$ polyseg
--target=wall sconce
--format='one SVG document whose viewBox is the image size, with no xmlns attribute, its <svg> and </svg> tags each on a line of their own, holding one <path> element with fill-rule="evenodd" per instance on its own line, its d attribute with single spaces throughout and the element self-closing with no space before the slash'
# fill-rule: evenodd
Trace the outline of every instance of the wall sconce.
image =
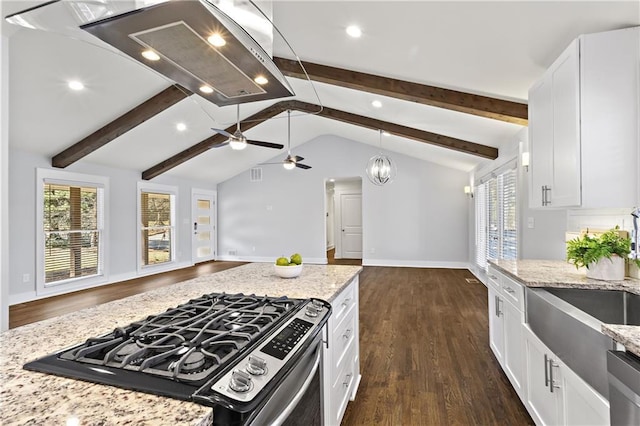
<svg viewBox="0 0 640 426">
<path fill-rule="evenodd" d="M 522 154 L 521 163 L 524 169 L 524 170 L 528 172 L 530 163 L 530 153 L 528 152 L 523 152 Z"/>
<path fill-rule="evenodd" d="M 473 198 L 473 193 L 471 187 L 472 186 L 464 186 L 464 192 L 469 198 Z"/>
</svg>

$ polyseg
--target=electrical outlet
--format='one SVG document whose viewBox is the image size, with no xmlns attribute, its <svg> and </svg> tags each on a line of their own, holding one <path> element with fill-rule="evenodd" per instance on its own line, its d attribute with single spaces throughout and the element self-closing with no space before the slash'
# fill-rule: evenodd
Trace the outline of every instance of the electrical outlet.
<svg viewBox="0 0 640 426">
<path fill-rule="evenodd" d="M 535 225 L 534 217 L 528 217 L 527 220 L 527 225 L 528 229 L 534 229 Z"/>
<path fill-rule="evenodd" d="M 229 250 L 228 253 L 228 255 L 232 256 L 236 256 L 237 254 L 237 250 Z"/>
<path fill-rule="evenodd" d="M 25 273 L 24 275 L 23 273 L 23 283 L 28 283 L 30 280 L 30 275 L 29 273 Z"/>
</svg>

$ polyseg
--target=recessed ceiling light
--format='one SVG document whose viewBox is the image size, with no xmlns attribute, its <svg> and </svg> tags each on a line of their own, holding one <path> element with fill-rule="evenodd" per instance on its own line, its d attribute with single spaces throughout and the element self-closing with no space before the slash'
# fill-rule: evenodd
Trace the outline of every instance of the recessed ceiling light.
<svg viewBox="0 0 640 426">
<path fill-rule="evenodd" d="M 358 26 L 354 25 L 351 25 L 346 28 L 346 30 L 347 34 L 352 37 L 354 38 L 358 38 L 362 35 L 362 31 L 361 30 Z"/>
<path fill-rule="evenodd" d="M 181 122 L 176 124 L 176 129 L 179 131 L 185 131 L 187 127 L 185 123 L 184 123 Z"/>
<path fill-rule="evenodd" d="M 213 92 L 213 88 L 207 85 L 202 85 L 199 89 L 200 91 L 204 93 L 209 94 Z"/>
<path fill-rule="evenodd" d="M 257 84 L 262 85 L 266 84 L 268 83 L 268 79 L 261 75 L 258 75 L 254 80 Z"/>
<path fill-rule="evenodd" d="M 211 44 L 216 47 L 221 47 L 225 45 L 226 45 L 226 41 L 220 34 L 216 33 L 207 38 L 207 41 Z"/>
<path fill-rule="evenodd" d="M 371 103 L 373 107 L 380 108 L 382 107 L 382 102 L 378 100 L 373 100 L 375 101 L 371 101 L 373 102 Z"/>
<path fill-rule="evenodd" d="M 84 89 L 84 85 L 82 82 L 75 80 L 73 80 L 68 82 L 68 87 L 73 90 L 78 91 L 82 90 Z"/>
<path fill-rule="evenodd" d="M 141 53 L 143 57 L 147 59 L 152 61 L 156 61 L 160 60 L 160 57 L 155 51 L 151 50 L 146 50 Z"/>
</svg>

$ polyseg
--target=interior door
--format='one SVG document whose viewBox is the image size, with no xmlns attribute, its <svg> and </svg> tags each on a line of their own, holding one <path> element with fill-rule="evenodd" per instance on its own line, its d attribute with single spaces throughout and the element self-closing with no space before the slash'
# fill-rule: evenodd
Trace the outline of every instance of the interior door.
<svg viewBox="0 0 640 426">
<path fill-rule="evenodd" d="M 192 259 L 193 263 L 197 263 L 215 259 L 216 239 L 215 217 L 216 211 L 216 197 L 214 192 L 194 192 L 192 195 Z"/>
<path fill-rule="evenodd" d="M 341 226 L 341 252 L 343 258 L 362 259 L 362 194 L 340 194 Z"/>
</svg>

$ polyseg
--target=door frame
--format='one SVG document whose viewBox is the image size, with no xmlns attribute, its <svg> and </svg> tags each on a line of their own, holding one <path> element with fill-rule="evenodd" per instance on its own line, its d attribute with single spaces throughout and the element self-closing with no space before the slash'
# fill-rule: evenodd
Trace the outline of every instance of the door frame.
<svg viewBox="0 0 640 426">
<path fill-rule="evenodd" d="M 217 211 L 217 191 L 193 188 L 191 190 L 191 213 L 189 227 L 189 231 L 191 235 L 191 260 L 192 264 L 196 264 L 196 260 L 200 262 L 213 260 L 217 260 L 217 245 L 218 241 L 217 232 L 218 228 L 217 223 L 218 216 Z M 197 221 L 196 214 L 195 200 L 197 195 L 202 195 L 210 197 L 213 199 L 213 219 L 211 223 L 212 228 L 213 242 L 212 246 L 213 252 L 212 256 L 204 260 L 196 259 L 195 249 L 195 241 L 192 224 Z"/>
<path fill-rule="evenodd" d="M 340 199 L 341 195 L 354 194 L 360 195 L 363 203 L 364 203 L 364 196 L 362 188 L 363 179 L 359 176 L 352 177 L 333 178 L 334 187 L 333 195 L 334 201 L 333 205 L 334 209 L 333 213 L 334 225 L 334 244 L 335 252 L 334 256 L 337 260 L 342 258 L 342 243 L 340 230 L 342 229 L 341 216 L 341 204 Z M 353 188 L 340 188 L 340 184 L 348 183 L 349 182 L 359 182 L 359 189 Z M 362 237 L 364 241 L 364 210 L 362 210 Z M 326 193 L 327 182 L 329 182 L 329 178 L 325 178 L 324 189 Z M 325 228 L 325 236 L 324 241 L 326 247 L 326 225 Z M 325 212 L 327 208 L 325 199 Z M 363 249 L 362 257 L 364 257 L 364 251 Z"/>
</svg>

